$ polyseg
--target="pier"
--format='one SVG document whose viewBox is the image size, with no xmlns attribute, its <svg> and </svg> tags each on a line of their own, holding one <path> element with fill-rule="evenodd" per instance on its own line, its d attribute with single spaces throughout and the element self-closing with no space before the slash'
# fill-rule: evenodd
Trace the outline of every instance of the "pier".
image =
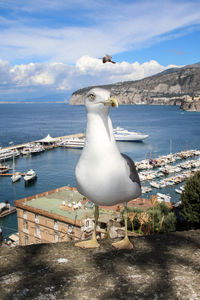
<svg viewBox="0 0 200 300">
<path fill-rule="evenodd" d="M 6 216 L 15 212 L 16 212 L 16 207 L 10 206 L 10 208 L 5 210 L 0 213 L 0 218 L 2 218 Z"/>
<path fill-rule="evenodd" d="M 4 174 L 0 174 L 0 176 L 12 176 L 14 174 L 10 173 L 2 173 Z M 18 172 L 21 176 L 25 176 L 25 173 L 22 173 Z"/>
<path fill-rule="evenodd" d="M 1 150 L 10 150 L 17 149 L 19 150 L 27 146 L 27 144 L 31 144 L 40 143 L 40 140 L 35 140 L 37 141 L 27 142 L 22 144 L 14 145 L 13 145 L 6 147 L 1 148 Z M 78 133 L 76 134 L 67 135 L 65 136 L 55 137 L 54 140 L 57 141 L 64 139 L 73 138 L 82 138 L 86 135 L 83 133 Z"/>
</svg>

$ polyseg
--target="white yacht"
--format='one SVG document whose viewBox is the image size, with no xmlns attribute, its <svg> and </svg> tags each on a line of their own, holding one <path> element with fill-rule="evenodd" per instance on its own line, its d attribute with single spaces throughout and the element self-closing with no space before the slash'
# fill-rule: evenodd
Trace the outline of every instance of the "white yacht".
<svg viewBox="0 0 200 300">
<path fill-rule="evenodd" d="M 82 149 L 84 146 L 84 139 L 82 138 L 68 138 L 70 139 L 66 139 L 62 141 L 59 145 L 63 147 L 70 148 L 78 149 Z"/>
<path fill-rule="evenodd" d="M 25 174 L 24 179 L 25 183 L 28 183 L 36 179 L 37 177 L 37 176 L 36 172 L 32 169 L 31 169 Z"/>
<path fill-rule="evenodd" d="M 18 150 L 16 149 L 4 149 L 0 148 L 0 161 L 3 161 L 8 160 L 13 158 L 13 153 L 15 157 L 18 157 L 20 154 Z"/>
<path fill-rule="evenodd" d="M 131 131 L 129 131 L 125 129 L 120 127 L 117 127 L 113 129 L 113 131 L 116 141 L 142 141 L 148 137 L 148 135 L 143 134 L 139 132 Z"/>
</svg>

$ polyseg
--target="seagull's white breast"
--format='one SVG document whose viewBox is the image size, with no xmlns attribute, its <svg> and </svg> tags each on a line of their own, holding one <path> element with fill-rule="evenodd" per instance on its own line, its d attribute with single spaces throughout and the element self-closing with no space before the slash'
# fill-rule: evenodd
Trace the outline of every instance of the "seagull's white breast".
<svg viewBox="0 0 200 300">
<path fill-rule="evenodd" d="M 135 183 L 129 178 L 130 171 L 126 161 L 121 155 L 117 147 L 113 134 L 111 121 L 109 117 L 101 118 L 103 117 L 95 114 L 88 114 L 86 137 L 86 142 L 79 161 L 76 167 L 75 176 L 76 174 L 77 187 L 79 192 L 98 205 L 113 205 L 118 203 L 127 202 L 140 195 L 140 189 L 137 183 Z"/>
</svg>

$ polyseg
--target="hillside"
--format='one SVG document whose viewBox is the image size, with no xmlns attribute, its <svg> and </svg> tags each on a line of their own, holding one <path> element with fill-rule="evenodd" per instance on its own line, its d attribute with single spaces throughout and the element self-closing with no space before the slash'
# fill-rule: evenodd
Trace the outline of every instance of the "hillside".
<svg viewBox="0 0 200 300">
<path fill-rule="evenodd" d="M 136 81 L 118 82 L 120 83 L 98 86 L 109 90 L 113 96 L 116 96 L 120 104 L 133 104 L 140 105 L 138 104 L 157 105 L 179 105 L 183 110 L 200 111 L 200 63 L 190 65 L 180 68 L 173 68 L 149 77 Z M 80 89 L 73 93 L 69 104 L 76 105 L 83 104 L 84 94 L 92 87 L 86 87 L 88 88 Z"/>
<path fill-rule="evenodd" d="M 23 247 L 9 248 L 0 247 L 0 259 L 1 263 L 0 274 L 0 299 L 9 300 L 20 300 L 24 299 L 29 300 L 67 300 L 87 299 L 100 300 L 104 299 L 121 300 L 136 300 L 155 299 L 194 300 L 200 299 L 200 289 L 199 285 L 200 271 L 200 230 L 193 230 L 185 232 L 176 232 L 172 233 L 133 238 L 135 249 L 130 251 L 126 250 L 122 250 L 118 251 L 111 246 L 111 239 L 100 241 L 101 247 L 96 249 L 85 250 L 75 247 L 73 242 L 64 243 L 42 244 L 37 244 Z"/>
</svg>

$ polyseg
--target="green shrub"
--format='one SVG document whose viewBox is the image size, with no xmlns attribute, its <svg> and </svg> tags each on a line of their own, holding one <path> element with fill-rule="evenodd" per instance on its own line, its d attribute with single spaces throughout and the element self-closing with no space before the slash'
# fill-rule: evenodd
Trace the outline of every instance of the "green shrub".
<svg viewBox="0 0 200 300">
<path fill-rule="evenodd" d="M 176 229 L 176 219 L 175 215 L 165 203 L 166 202 L 161 202 L 154 207 L 154 232 L 168 232 L 175 231 Z M 150 207 L 147 211 L 147 212 L 150 216 L 151 220 L 152 220 L 153 213 L 153 209 L 151 208 Z M 152 221 L 151 224 L 152 226 Z"/>
</svg>

